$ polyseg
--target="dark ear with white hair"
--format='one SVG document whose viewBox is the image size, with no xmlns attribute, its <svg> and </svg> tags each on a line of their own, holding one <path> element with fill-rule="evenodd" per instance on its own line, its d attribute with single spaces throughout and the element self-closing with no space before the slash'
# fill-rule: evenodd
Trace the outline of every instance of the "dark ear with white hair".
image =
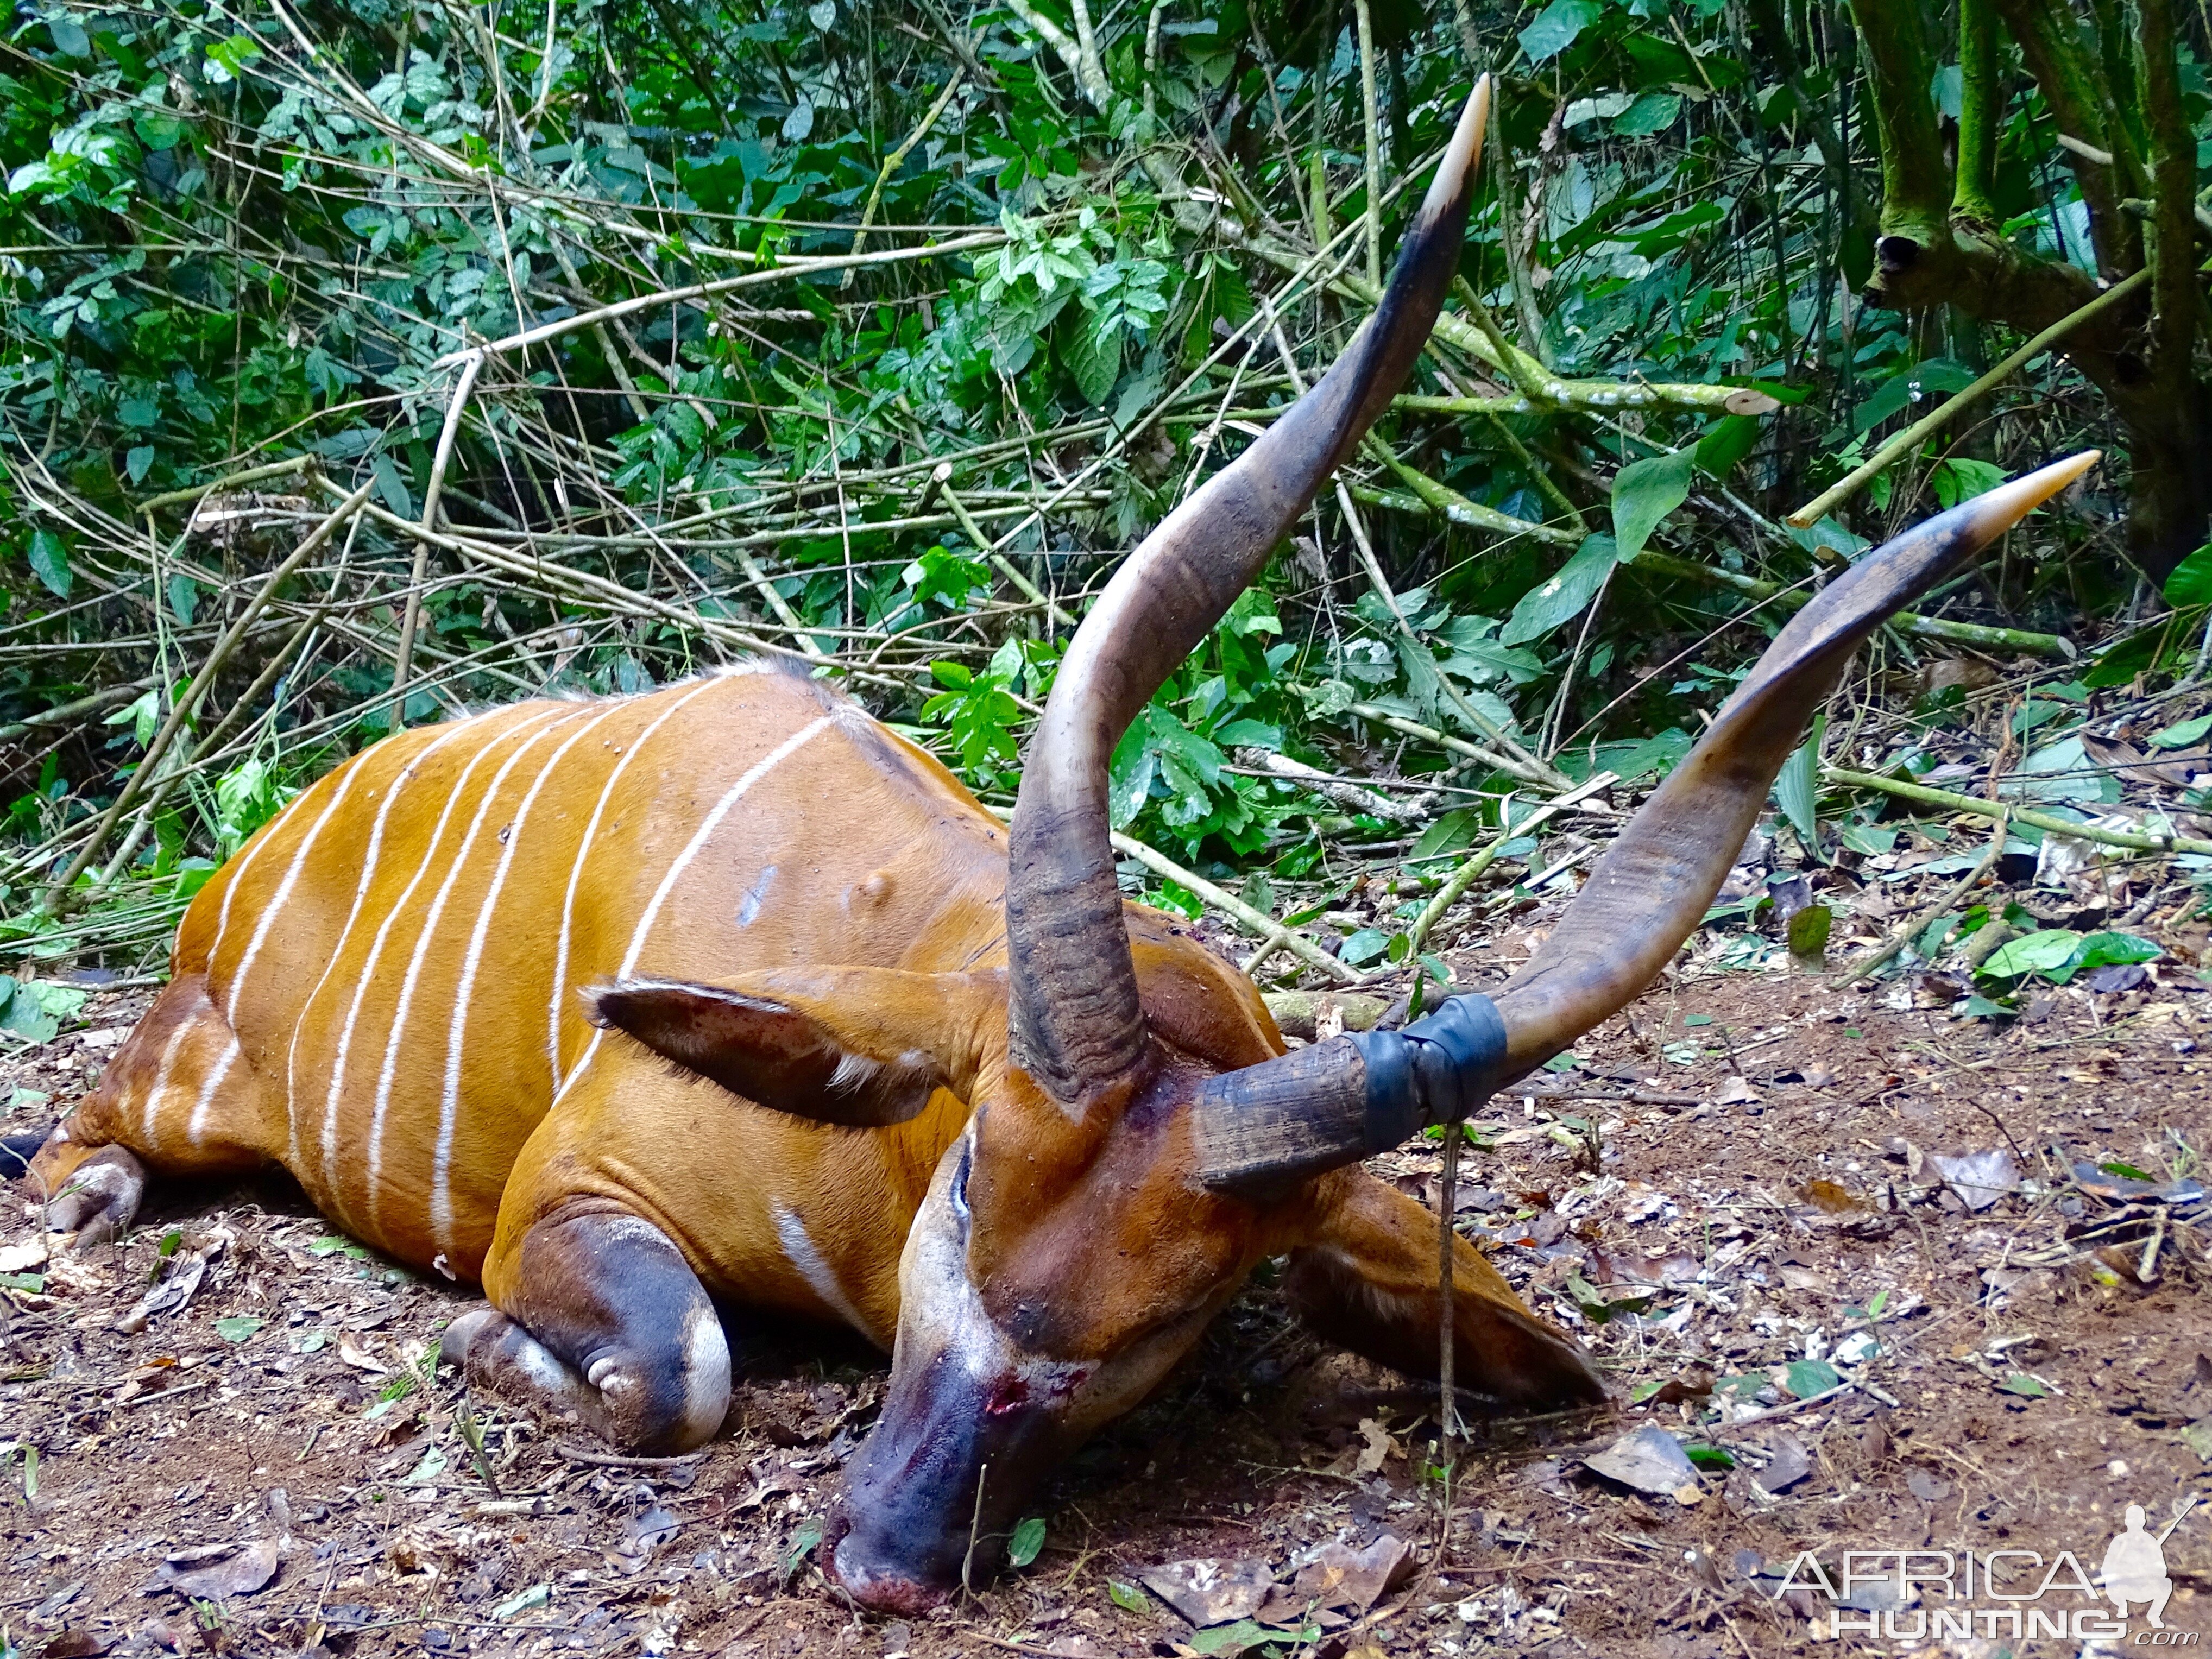
<svg viewBox="0 0 2212 1659">
<path fill-rule="evenodd" d="M 972 1086 L 980 1050 L 974 1036 L 988 1021 L 1004 1019 L 1003 977 L 996 975 L 926 974 L 869 967 L 749 975 L 722 984 L 633 979 L 588 987 L 583 994 L 594 1024 L 625 1034 L 675 1065 L 754 1103 L 813 1121 L 853 1127 L 878 1127 L 904 1122 L 920 1114 L 940 1088 L 964 1100 Z"/>
</svg>

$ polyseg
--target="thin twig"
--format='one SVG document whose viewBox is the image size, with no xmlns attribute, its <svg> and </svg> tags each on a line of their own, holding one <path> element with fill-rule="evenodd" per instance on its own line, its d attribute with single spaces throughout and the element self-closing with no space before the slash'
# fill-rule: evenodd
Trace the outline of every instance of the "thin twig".
<svg viewBox="0 0 2212 1659">
<path fill-rule="evenodd" d="M 1981 858 L 1961 880 L 1953 885 L 1931 908 L 1899 926 L 1881 945 L 1864 955 L 1832 984 L 1835 989 L 1843 989 L 1873 973 L 1897 955 L 1917 929 L 1926 925 L 1922 916 L 1942 917 L 1981 881 L 2001 855 L 2009 829 L 2008 814 L 2001 813 L 1996 819 L 1996 828 Z"/>
</svg>

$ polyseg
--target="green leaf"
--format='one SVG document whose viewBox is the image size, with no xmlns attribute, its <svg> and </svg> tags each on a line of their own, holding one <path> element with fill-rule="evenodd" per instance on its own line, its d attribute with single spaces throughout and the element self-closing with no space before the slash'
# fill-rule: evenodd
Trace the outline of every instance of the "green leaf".
<svg viewBox="0 0 2212 1659">
<path fill-rule="evenodd" d="M 2002 944 L 1982 963 L 1981 975 L 1995 978 L 2010 978 L 2033 973 L 2046 973 L 2070 963 L 2081 937 L 2071 929 L 2043 929 Z"/>
<path fill-rule="evenodd" d="M 2167 604 L 2178 607 L 2212 605 L 2212 543 L 2187 556 L 2173 570 L 2165 582 L 2162 592 Z"/>
<path fill-rule="evenodd" d="M 1247 1618 L 1234 1624 L 1193 1632 L 1187 1639 L 1192 1650 L 1204 1656 L 1222 1656 L 1222 1659 L 1231 1659 L 1255 1648 L 1300 1645 L 1318 1640 L 1322 1633 L 1318 1626 L 1308 1626 L 1292 1631 L 1264 1626 Z"/>
<path fill-rule="evenodd" d="M 264 1321 L 258 1316 L 240 1315 L 218 1318 L 213 1325 L 216 1334 L 225 1340 L 233 1343 L 244 1343 L 264 1328 Z"/>
<path fill-rule="evenodd" d="M 1471 809 L 1459 808 L 1446 813 L 1426 825 L 1411 853 L 1409 861 L 1446 855 L 1468 846 L 1480 825 Z"/>
<path fill-rule="evenodd" d="M 2005 481 L 2008 475 L 2004 469 L 1989 462 L 1954 456 L 1938 463 L 1930 473 L 1930 483 L 1942 506 L 1946 509 L 1986 492 Z"/>
<path fill-rule="evenodd" d="M 2068 968 L 2075 972 L 2102 966 L 2147 963 L 2159 960 L 2164 954 L 2157 945 L 2139 936 L 2117 932 L 2100 932 L 2083 938 L 2073 954 Z"/>
<path fill-rule="evenodd" d="M 58 1035 L 61 1020 L 74 1017 L 82 1008 L 88 994 L 85 990 L 43 981 L 22 981 L 16 984 L 0 1018 L 0 1030 L 33 1042 L 45 1042 Z"/>
<path fill-rule="evenodd" d="M 1695 1468 L 1728 1472 L 1736 1467 L 1735 1459 L 1723 1449 L 1716 1445 L 1692 1445 L 1684 1446 L 1685 1455 Z"/>
<path fill-rule="evenodd" d="M 1843 1380 L 1839 1372 L 1826 1360 L 1805 1359 L 1790 1362 L 1784 1367 L 1784 1387 L 1795 1399 L 1804 1400 L 1838 1386 Z"/>
<path fill-rule="evenodd" d="M 182 623 L 189 628 L 193 623 L 199 597 L 199 589 L 193 579 L 181 571 L 172 574 L 167 585 L 167 596 L 173 609 Z"/>
<path fill-rule="evenodd" d="M 241 78 L 247 64 L 262 55 L 262 49 L 258 40 L 249 34 L 237 33 L 228 39 L 208 46 L 205 69 L 209 78 L 219 84 Z"/>
<path fill-rule="evenodd" d="M 1026 1567 L 1036 1559 L 1045 1542 L 1047 1529 L 1045 1521 L 1041 1517 L 1032 1516 L 1023 1519 L 1013 1529 L 1008 1545 L 1008 1561 L 1015 1568 Z"/>
<path fill-rule="evenodd" d="M 73 578 L 65 545 L 58 537 L 45 530 L 38 530 L 32 534 L 27 556 L 33 571 L 45 586 L 59 598 L 67 599 L 71 592 Z"/>
<path fill-rule="evenodd" d="M 808 1520 L 800 1526 L 792 1536 L 790 1546 L 783 1559 L 781 1577 L 787 1583 L 797 1574 L 805 1560 L 821 1543 L 824 1529 L 819 1520 Z"/>
<path fill-rule="evenodd" d="M 2212 714 L 2208 714 L 2165 727 L 2151 734 L 2148 740 L 2154 746 L 2172 749 L 2184 748 L 2198 742 L 2212 731 Z"/>
<path fill-rule="evenodd" d="M 1818 722 L 1812 738 L 1787 758 L 1777 776 L 1772 793 L 1808 854 L 1817 848 L 1818 754 L 1823 735 Z"/>
<path fill-rule="evenodd" d="M 2026 1398 L 2047 1398 L 2051 1394 L 2049 1387 L 2039 1379 L 2027 1373 L 2014 1372 L 1996 1385 L 1999 1390 Z"/>
<path fill-rule="evenodd" d="M 1617 135 L 1624 137 L 1647 137 L 1671 126 L 1680 115 L 1682 101 L 1680 94 L 1649 91 L 1640 94 L 1628 109 L 1613 120 L 1611 130 Z"/>
<path fill-rule="evenodd" d="M 1076 319 L 1060 356 L 1085 400 L 1095 407 L 1103 405 L 1120 375 L 1123 349 L 1122 331 L 1117 318 L 1109 313 L 1083 313 Z"/>
<path fill-rule="evenodd" d="M 1832 913 L 1828 905 L 1816 903 L 1805 906 L 1792 915 L 1787 927 L 1787 944 L 1791 955 L 1802 957 L 1819 958 L 1824 952 L 1832 930 Z"/>
<path fill-rule="evenodd" d="M 551 1599 L 551 1587 L 550 1583 L 539 1583 L 527 1588 L 507 1600 L 495 1606 L 491 1611 L 491 1617 L 497 1620 L 509 1620 L 526 1611 L 546 1607 Z"/>
<path fill-rule="evenodd" d="M 1838 832 L 1839 838 L 1847 848 L 1863 856 L 1880 856 L 1893 850 L 1899 832 L 1893 827 L 1873 824 L 1845 824 Z"/>
<path fill-rule="evenodd" d="M 1524 593 L 1500 632 L 1500 643 L 1510 646 L 1537 639 L 1581 614 L 1595 597 L 1618 562 L 1614 539 L 1599 533 L 1587 537 L 1578 550 L 1554 575 Z"/>
<path fill-rule="evenodd" d="M 1518 37 L 1520 45 L 1532 64 L 1541 64 L 1567 49 L 1587 27 L 1597 21 L 1601 14 L 1597 0 L 1554 0 Z"/>
<path fill-rule="evenodd" d="M 1212 739 L 1218 746 L 1228 748 L 1251 747 L 1279 752 L 1283 744 L 1283 732 L 1281 727 L 1249 718 L 1241 718 L 1229 722 L 1212 732 Z"/>
<path fill-rule="evenodd" d="M 1756 444 L 1760 428 L 1757 417 L 1744 416 L 1725 416 L 1699 438 L 1693 453 L 1698 468 L 1714 478 L 1724 480 Z"/>
<path fill-rule="evenodd" d="M 1823 518 L 1809 526 L 1784 526 L 1786 532 L 1793 541 L 1809 552 L 1817 553 L 1824 548 L 1838 552 L 1846 559 L 1855 559 L 1870 545 L 1869 541 L 1840 526 L 1832 516 Z"/>
<path fill-rule="evenodd" d="M 160 152 L 173 148 L 181 139 L 185 131 L 185 123 L 180 116 L 167 111 L 156 109 L 141 112 L 133 118 L 133 127 L 142 143 L 150 151 Z"/>
<path fill-rule="evenodd" d="M 1359 966 L 1382 954 L 1389 946 L 1393 935 L 1374 928 L 1360 928 L 1347 937 L 1340 949 L 1339 958 L 1348 965 Z"/>
<path fill-rule="evenodd" d="M 1107 1586 L 1109 1600 L 1115 1605 L 1129 1612 L 1145 1613 L 1151 1611 L 1151 1603 L 1140 1589 L 1133 1585 L 1109 1578 Z"/>
<path fill-rule="evenodd" d="M 1686 501 L 1697 456 L 1694 448 L 1636 461 L 1620 470 L 1613 481 L 1612 507 L 1618 557 L 1624 561 L 1633 559 L 1644 548 L 1653 530 L 1668 514 Z"/>
</svg>

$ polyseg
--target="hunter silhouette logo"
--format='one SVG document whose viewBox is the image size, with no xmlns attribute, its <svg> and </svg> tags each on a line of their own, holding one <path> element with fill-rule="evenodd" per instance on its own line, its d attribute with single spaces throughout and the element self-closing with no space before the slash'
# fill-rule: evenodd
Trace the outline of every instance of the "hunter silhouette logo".
<svg viewBox="0 0 2212 1659">
<path fill-rule="evenodd" d="M 2172 1521 L 2154 1534 L 2142 1505 L 2130 1504 L 2094 1578 L 2070 1550 L 2047 1559 L 2038 1552 L 2014 1548 L 1956 1551 L 1881 1548 L 1845 1552 L 1834 1575 L 1810 1552 L 1802 1553 L 1786 1571 L 1775 1594 L 1778 1600 L 1795 1589 L 1826 1599 L 1825 1616 L 1815 1618 L 1815 1633 L 1832 1638 L 1854 1634 L 1899 1640 L 1985 1638 L 2123 1638 L 2131 1646 L 2195 1649 L 2203 1639 L 2197 1632 L 2169 1631 L 2163 1617 L 2174 1589 L 2163 1547 L 2198 1502 L 2192 1495 Z M 2146 1627 L 2130 1631 L 2130 1607 L 2141 1607 Z"/>
<path fill-rule="evenodd" d="M 2146 1513 L 2141 1505 L 2130 1504 L 2124 1513 L 2125 1529 L 2114 1537 L 2104 1557 L 2102 1577 L 2106 1595 L 2114 1604 L 2121 1618 L 2127 1619 L 2130 1602 L 2148 1602 L 2147 1618 L 2153 1630 L 2165 1630 L 2162 1615 L 2173 1588 L 2166 1569 L 2162 1541 L 2172 1528 L 2154 1537 L 2145 1529 Z"/>
</svg>

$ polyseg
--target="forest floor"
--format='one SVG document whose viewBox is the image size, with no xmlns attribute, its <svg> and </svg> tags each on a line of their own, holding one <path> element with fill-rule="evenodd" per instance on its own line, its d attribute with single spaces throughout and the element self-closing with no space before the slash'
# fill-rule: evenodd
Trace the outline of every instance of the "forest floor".
<svg viewBox="0 0 2212 1659">
<path fill-rule="evenodd" d="M 1953 993 L 1909 976 L 1847 988 L 1794 969 L 1680 973 L 1581 1043 L 1567 1088 L 1643 1099 L 1496 1099 L 1463 1165 L 1458 1209 L 1532 1304 L 1587 1339 L 1616 1385 L 1614 1409 L 1557 1421 L 1475 1424 L 1446 1505 L 1434 1478 L 1436 1397 L 1322 1347 L 1255 1284 L 1151 1402 L 1100 1436 L 1048 1492 L 1042 1553 L 934 1618 L 860 1619 L 834 1601 L 809 1554 L 843 1464 L 872 1420 L 886 1362 L 834 1335 L 793 1331 L 750 1364 L 723 1435 L 695 1460 L 639 1468 L 460 1391 L 424 1358 L 471 1291 L 412 1277 L 338 1238 L 281 1179 L 155 1194 L 127 1244 L 46 1261 L 21 1187 L 0 1230 L 0 1648 L 50 1659 L 205 1650 L 372 1659 L 409 1654 L 1064 1656 L 1233 1653 L 1247 1643 L 1318 1655 L 1599 1654 L 1629 1658 L 1822 1652 L 2082 1653 L 2083 1640 L 2013 1639 L 2007 1610 L 2094 1613 L 2067 1561 L 2094 1578 L 2130 1503 L 2166 1538 L 2169 1632 L 2212 1633 L 2212 1415 L 2211 1228 L 2196 1162 L 2212 1132 L 2212 993 L 2193 966 L 2201 927 L 2130 990 L 2051 988 L 2010 1024 L 1945 1017 Z M 73 1034 L 8 1056 L 0 1080 L 66 1102 L 94 1076 L 149 994 L 98 993 Z M 1838 1578 L 1850 1551 L 2008 1551 L 1990 1584 L 1850 1583 L 1839 1646 L 1828 1595 L 1801 1553 Z M 1434 1203 L 1438 1152 L 1425 1143 L 1376 1167 Z M 190 1299 L 118 1328 L 168 1255 Z M 1918 1616 L 1972 1608 L 1972 1639 L 1911 1640 Z M 1146 1584 L 1148 1577 L 1215 1621 L 1198 1630 Z M 1253 1612 L 1285 1618 L 1303 1637 L 1229 1622 Z M 1531 948 L 1526 929 L 1488 942 L 1492 961 Z M 19 1097 L 9 1130 L 52 1111 Z M 489 1483 L 461 1433 L 476 1426 Z"/>
</svg>

